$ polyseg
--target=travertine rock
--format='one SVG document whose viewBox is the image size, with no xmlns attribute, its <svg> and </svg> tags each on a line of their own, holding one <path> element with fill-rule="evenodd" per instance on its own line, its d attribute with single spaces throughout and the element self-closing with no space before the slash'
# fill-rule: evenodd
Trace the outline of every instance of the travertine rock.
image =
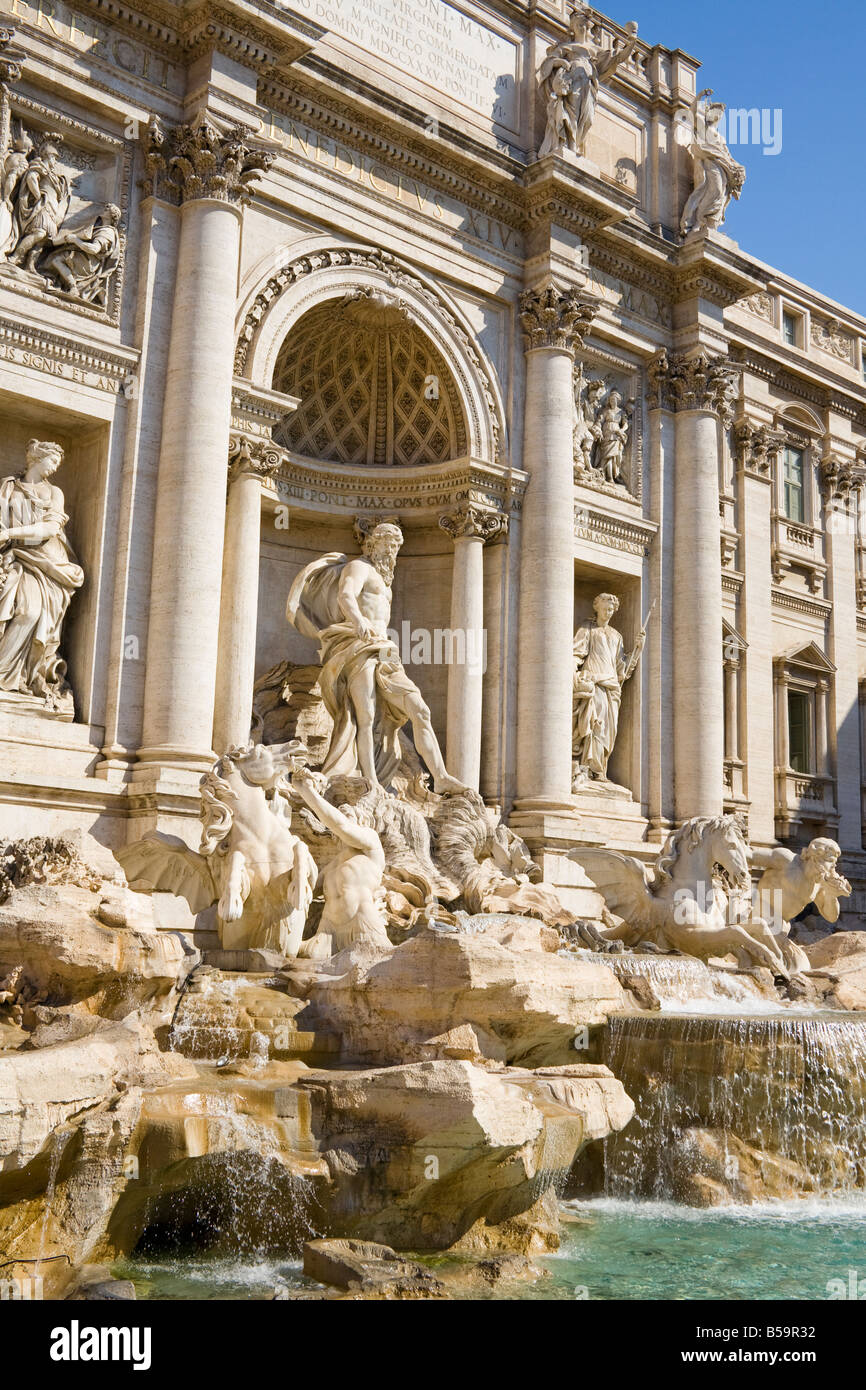
<svg viewBox="0 0 866 1390">
<path fill-rule="evenodd" d="M 440 1061 L 359 1072 L 318 1073 L 298 1083 L 310 1095 L 313 1132 L 331 1172 L 333 1187 L 327 1197 L 329 1228 L 363 1240 L 383 1241 L 404 1249 L 442 1249 L 461 1242 L 476 1250 L 490 1246 L 527 1252 L 556 1245 L 555 1190 L 585 1142 L 631 1117 L 628 1099 L 606 1069 L 567 1069 L 568 1075 L 521 1073 L 515 1085 L 509 1073 L 495 1076 L 465 1061 Z"/>
<path fill-rule="evenodd" d="M 500 1062 L 538 1065 L 564 1063 L 574 1058 L 573 1043 L 578 1030 L 602 1024 L 609 1014 L 629 1007 L 624 991 L 607 967 L 570 960 L 546 952 L 541 945 L 542 924 L 527 921 L 507 947 L 486 934 L 474 936 L 426 931 L 386 954 L 357 951 L 335 958 L 329 974 L 324 971 L 304 982 L 311 1009 L 299 1017 L 300 1024 L 341 1034 L 344 1058 L 388 1065 L 423 1056 L 428 1043 L 468 1024 L 474 1028 L 482 1054 Z M 518 938 L 525 948 L 516 949 Z"/>
<path fill-rule="evenodd" d="M 105 926 L 95 919 L 102 898 L 93 892 L 67 884 L 61 887 L 33 885 L 16 891 L 8 901 L 0 905 L 0 975 L 23 963 L 26 981 L 53 1005 L 76 1004 L 103 1017 L 118 1019 L 145 1006 L 151 1010 L 166 1010 L 199 958 L 198 953 L 180 933 L 156 932 L 135 926 L 118 929 Z"/>
<path fill-rule="evenodd" d="M 390 1247 L 378 1243 L 347 1239 L 321 1239 L 307 1242 L 304 1247 L 304 1274 L 318 1281 L 348 1289 L 354 1288 L 388 1298 L 427 1298 L 444 1296 L 444 1286 L 424 1265 L 402 1258 Z"/>
<path fill-rule="evenodd" d="M 746 1204 L 802 1196 L 812 1191 L 816 1185 L 806 1168 L 797 1163 L 751 1145 L 731 1133 L 709 1129 L 693 1128 L 685 1131 L 674 1141 L 674 1160 L 679 1199 L 692 1205 L 702 1207 L 724 1206 L 733 1202 Z"/>
<path fill-rule="evenodd" d="M 866 956 L 866 931 L 853 931 L 851 932 L 839 932 L 804 948 L 812 969 L 822 969 L 835 966 L 843 961 L 847 963 L 853 957 Z M 864 958 L 863 967 L 866 968 L 866 958 Z"/>
</svg>

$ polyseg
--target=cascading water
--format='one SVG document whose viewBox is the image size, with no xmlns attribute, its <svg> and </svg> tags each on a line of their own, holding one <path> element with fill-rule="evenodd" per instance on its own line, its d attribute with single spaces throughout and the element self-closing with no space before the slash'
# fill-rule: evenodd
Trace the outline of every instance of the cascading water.
<svg viewBox="0 0 866 1390">
<path fill-rule="evenodd" d="M 149 1199 L 144 1222 L 145 1232 L 138 1248 L 144 1251 L 192 1246 L 217 1250 L 224 1256 L 264 1255 L 273 1251 L 298 1256 L 304 1241 L 315 1235 L 313 1188 L 303 1158 L 287 1151 L 280 1129 L 245 1111 L 242 1097 L 231 1091 L 201 1090 L 179 1096 L 191 1154 L 181 1165 L 174 1188 L 168 1185 Z"/>
<path fill-rule="evenodd" d="M 635 1100 L 636 1116 L 624 1131 L 604 1142 L 604 1191 L 607 1196 L 710 1203 L 806 1193 L 842 1195 L 866 1188 L 866 1021 L 799 1015 L 759 1017 L 653 1015 L 611 1018 L 606 1030 L 604 1060 Z"/>
<path fill-rule="evenodd" d="M 766 1013 L 778 1009 L 778 1000 L 751 972 L 738 972 L 710 966 L 693 957 L 644 955 L 635 953 L 608 954 L 583 950 L 569 952 L 589 962 L 606 966 L 627 986 L 629 978 L 640 977 L 649 983 L 659 1000 L 663 1012 L 747 1012 Z"/>
</svg>

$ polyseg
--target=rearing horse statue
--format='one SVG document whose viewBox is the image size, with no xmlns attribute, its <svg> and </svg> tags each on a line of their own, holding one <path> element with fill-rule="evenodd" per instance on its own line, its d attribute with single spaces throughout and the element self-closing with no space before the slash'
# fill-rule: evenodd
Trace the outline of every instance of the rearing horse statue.
<svg viewBox="0 0 866 1390">
<path fill-rule="evenodd" d="M 599 942 L 620 941 L 630 948 L 647 942 L 662 950 L 674 950 L 705 960 L 734 952 L 740 965 L 765 966 L 776 976 L 789 977 L 790 971 L 768 924 L 753 913 L 748 845 L 734 816 L 694 818 L 670 836 L 652 870 L 634 858 L 609 850 L 581 850 L 571 855 L 582 865 L 603 897 L 610 912 L 623 920 L 620 925 L 598 931 Z"/>
</svg>

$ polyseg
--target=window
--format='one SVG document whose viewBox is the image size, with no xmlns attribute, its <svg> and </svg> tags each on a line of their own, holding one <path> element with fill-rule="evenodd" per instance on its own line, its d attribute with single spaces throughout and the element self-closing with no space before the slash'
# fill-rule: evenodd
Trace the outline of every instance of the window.
<svg viewBox="0 0 866 1390">
<path fill-rule="evenodd" d="M 805 692 L 792 690 L 788 692 L 789 758 L 789 766 L 795 773 L 808 774 L 812 773 L 811 742 L 811 700 Z"/>
<path fill-rule="evenodd" d="M 799 317 L 789 311 L 784 311 L 782 320 L 783 332 L 783 339 L 786 344 L 797 348 L 799 339 Z"/>
<path fill-rule="evenodd" d="M 803 774 L 809 774 L 812 770 L 811 747 L 811 703 L 809 695 L 801 691 L 789 691 L 788 696 L 789 740 L 789 762 L 793 771 Z"/>
<path fill-rule="evenodd" d="M 804 479 L 805 471 L 804 464 L 805 458 L 803 450 L 787 447 L 783 453 L 783 508 L 785 517 L 789 520 L 802 525 L 805 521 L 805 496 Z"/>
</svg>

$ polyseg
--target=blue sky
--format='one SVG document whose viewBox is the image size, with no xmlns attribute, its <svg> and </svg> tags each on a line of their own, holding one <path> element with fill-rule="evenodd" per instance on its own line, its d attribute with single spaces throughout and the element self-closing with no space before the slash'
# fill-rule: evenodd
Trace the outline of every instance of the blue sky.
<svg viewBox="0 0 866 1390">
<path fill-rule="evenodd" d="M 595 5 L 621 22 L 637 19 L 644 41 L 682 49 L 702 61 L 698 87 L 713 87 L 718 99 L 733 107 L 782 109 L 783 146 L 777 157 L 764 156 L 760 148 L 739 144 L 732 151 L 748 171 L 741 203 L 732 203 L 724 229 L 745 250 L 866 316 L 866 163 L 863 134 L 866 115 L 864 56 L 866 49 L 866 0 L 826 0 L 818 5 L 796 0 L 623 0 L 617 0 L 615 15 L 608 0 Z"/>
</svg>

